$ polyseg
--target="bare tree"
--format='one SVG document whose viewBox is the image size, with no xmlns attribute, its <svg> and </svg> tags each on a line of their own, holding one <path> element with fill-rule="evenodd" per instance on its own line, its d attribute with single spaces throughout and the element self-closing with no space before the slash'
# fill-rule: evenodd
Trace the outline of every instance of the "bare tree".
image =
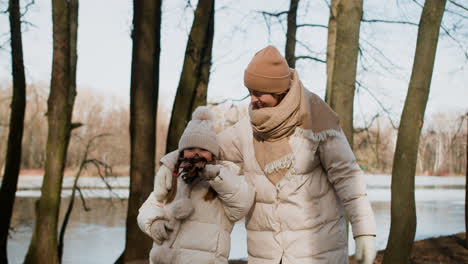
<svg viewBox="0 0 468 264">
<path fill-rule="evenodd" d="M 467 132 L 466 151 L 466 169 L 465 174 L 466 178 L 465 191 L 465 234 L 468 230 L 468 111 L 466 114 L 467 128 Z M 466 245 L 465 243 L 465 248 L 468 249 L 468 239 L 465 239 Z"/>
<path fill-rule="evenodd" d="M 414 62 L 406 99 L 401 117 L 398 133 L 392 173 L 391 194 L 391 221 L 390 232 L 387 247 L 385 251 L 383 263 L 409 263 L 416 229 L 416 213 L 414 192 L 416 163 L 420 133 L 423 125 L 424 115 L 430 88 L 439 33 L 446 0 L 427 0 L 424 5 L 419 25 Z"/>
<path fill-rule="evenodd" d="M 139 229 L 137 222 L 138 209 L 152 191 L 154 183 L 156 134 L 156 118 L 159 84 L 160 42 L 161 22 L 161 0 L 145 1 L 134 0 L 134 12 L 132 36 L 133 40 L 131 82 L 130 115 L 130 148 L 130 191 L 127 211 L 125 248 L 121 256 L 117 259 L 116 263 L 129 263 L 133 261 L 146 260 L 152 244 L 152 240 Z"/>
<path fill-rule="evenodd" d="M 295 56 L 296 39 L 297 23 L 297 11 L 299 3 L 299 0 L 291 0 L 290 3 L 290 8 L 288 13 L 287 28 L 286 38 L 285 57 L 287 61 L 290 68 L 295 68 L 296 57 Z"/>
<path fill-rule="evenodd" d="M 214 16 L 215 0 L 200 0 L 195 11 L 195 16 L 187 44 L 183 67 L 175 99 L 170 122 L 166 150 L 168 152 L 177 149 L 179 139 L 186 125 L 191 118 L 191 114 L 196 107 L 206 104 L 207 89 L 210 73 L 212 54 L 212 49 L 214 34 Z"/>
<path fill-rule="evenodd" d="M 73 185 L 69 204 L 66 211 L 60 230 L 58 244 L 58 252 L 60 263 L 62 262 L 65 233 L 74 204 L 76 192 L 77 189 L 84 205 L 85 205 L 84 198 L 80 189 L 78 186 L 78 181 L 81 174 L 88 164 L 94 165 L 97 169 L 100 177 L 107 183 L 104 179 L 105 176 L 109 176 L 112 171 L 111 167 L 105 163 L 99 160 L 95 159 L 88 159 L 89 153 L 94 141 L 98 139 L 109 135 L 107 134 L 102 134 L 91 137 L 86 144 L 85 150 L 78 170 L 76 173 Z M 89 207 L 84 206 L 84 211 L 89 211 Z M 104 175 L 102 172 L 101 167 L 103 167 Z"/>
<path fill-rule="evenodd" d="M 337 25 L 336 21 L 337 17 L 337 5 L 340 0 L 331 0 L 330 8 L 329 13 L 329 22 L 328 27 L 327 46 L 326 61 L 327 71 L 327 79 L 326 88 L 325 101 L 329 104 L 331 103 L 331 99 L 332 87 L 331 83 L 333 74 L 334 59 L 335 55 L 336 35 L 336 29 Z"/>
<path fill-rule="evenodd" d="M 59 263 L 57 239 L 57 226 L 60 203 L 64 167 L 66 159 L 67 150 L 70 138 L 71 130 L 76 127 L 71 121 L 73 108 L 76 92 L 76 68 L 77 56 L 76 51 L 78 8 L 78 0 L 52 0 L 53 33 L 53 59 L 51 88 L 48 103 L 48 122 L 49 128 L 46 153 L 45 171 L 34 230 L 31 242 L 24 263 L 49 263 L 54 264 Z"/>
<path fill-rule="evenodd" d="M 332 4 L 330 19 L 332 24 L 329 28 L 329 40 L 328 47 L 333 50 L 327 53 L 327 74 L 331 74 L 330 82 L 330 86 L 327 86 L 327 102 L 331 107 L 340 117 L 340 123 L 351 147 L 353 147 L 353 114 L 354 96 L 356 77 L 358 52 L 359 48 L 359 39 L 360 23 L 362 16 L 362 0 L 334 0 Z M 334 65 L 329 67 L 330 62 Z M 336 10 L 334 10 L 334 5 L 336 5 Z"/>
<path fill-rule="evenodd" d="M 10 21 L 12 66 L 13 82 L 13 95 L 11 105 L 8 141 L 5 169 L 0 191 L 0 201 L 2 201 L 3 212 L 3 216 L 0 221 L 0 263 L 8 263 L 7 256 L 7 243 L 11 219 L 19 175 L 21 160 L 22 139 L 23 135 L 24 119 L 26 103 L 26 86 L 23 56 L 19 0 L 10 0 L 8 9 Z"/>
</svg>

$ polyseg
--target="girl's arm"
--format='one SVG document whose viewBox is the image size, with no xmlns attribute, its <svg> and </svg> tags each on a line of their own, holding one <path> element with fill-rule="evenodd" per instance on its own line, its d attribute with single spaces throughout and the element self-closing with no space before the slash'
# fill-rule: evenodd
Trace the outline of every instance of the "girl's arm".
<svg viewBox="0 0 468 264">
<path fill-rule="evenodd" d="M 154 192 L 152 192 L 147 199 L 140 208 L 137 218 L 138 225 L 142 231 L 146 233 L 147 235 L 151 236 L 151 226 L 155 220 L 168 220 L 165 213 L 164 204 L 158 201 L 155 196 Z"/>
</svg>

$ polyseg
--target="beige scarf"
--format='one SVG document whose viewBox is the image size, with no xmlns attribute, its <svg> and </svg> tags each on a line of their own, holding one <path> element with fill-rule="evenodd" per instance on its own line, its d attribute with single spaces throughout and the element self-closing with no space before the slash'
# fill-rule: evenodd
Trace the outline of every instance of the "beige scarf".
<svg viewBox="0 0 468 264">
<path fill-rule="evenodd" d="M 269 180 L 274 184 L 278 183 L 294 165 L 294 156 L 291 148 L 289 144 L 289 136 L 293 134 L 298 126 L 312 133 L 308 137 L 317 139 L 318 141 L 323 140 L 330 134 L 335 134 L 340 131 L 338 116 L 331 109 L 327 104 L 316 95 L 308 91 L 303 87 L 295 70 L 292 70 L 292 83 L 289 91 L 283 99 L 277 106 L 258 109 L 249 108 L 249 114 L 253 131 L 253 143 L 255 155 L 258 163 Z"/>
</svg>

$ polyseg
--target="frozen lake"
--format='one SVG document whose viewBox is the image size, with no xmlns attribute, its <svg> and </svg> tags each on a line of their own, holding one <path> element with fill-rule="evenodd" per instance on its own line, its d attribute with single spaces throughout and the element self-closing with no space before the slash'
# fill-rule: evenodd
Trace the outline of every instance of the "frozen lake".
<svg viewBox="0 0 468 264">
<path fill-rule="evenodd" d="M 86 213 L 80 201 L 76 202 L 66 234 L 63 263 L 113 263 L 123 250 L 125 235 L 125 220 L 128 192 L 128 177 L 111 178 L 109 182 L 114 188 L 113 194 L 106 190 L 103 182 L 99 178 L 88 177 L 80 179 L 80 187 L 92 188 L 84 191 L 87 205 L 91 210 Z M 443 177 L 417 176 L 416 181 L 417 225 L 416 240 L 437 236 L 464 232 L 464 223 L 465 177 Z M 11 263 L 22 263 L 31 237 L 34 214 L 34 204 L 40 195 L 40 186 L 43 178 L 36 176 L 22 176 L 19 184 L 12 223 L 14 229 L 8 242 L 8 255 Z M 375 214 L 377 225 L 377 249 L 384 249 L 387 242 L 390 225 L 390 187 L 391 177 L 387 175 L 366 175 L 366 180 L 368 187 L 368 193 Z M 232 242 L 230 259 L 247 258 L 246 239 L 246 232 L 242 221 L 235 225 L 231 238 Z M 62 215 L 69 201 L 70 190 L 66 190 L 72 185 L 73 178 L 65 178 L 64 183 L 64 190 L 62 194 Z M 349 240 L 350 255 L 354 253 L 354 239 Z"/>
</svg>

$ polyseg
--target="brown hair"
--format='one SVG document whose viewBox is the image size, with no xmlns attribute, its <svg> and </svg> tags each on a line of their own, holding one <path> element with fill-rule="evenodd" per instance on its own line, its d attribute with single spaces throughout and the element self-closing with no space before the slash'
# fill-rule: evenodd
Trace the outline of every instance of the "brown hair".
<svg viewBox="0 0 468 264">
<path fill-rule="evenodd" d="M 172 202 L 175 198 L 177 192 L 178 178 L 179 177 L 181 173 L 179 173 L 180 166 L 182 162 L 184 159 L 183 155 L 183 151 L 181 151 L 174 169 L 172 180 L 172 187 L 169 191 L 167 195 L 165 200 L 166 204 L 168 204 Z M 210 201 L 215 199 L 218 195 L 216 191 L 210 186 L 207 192 L 204 197 L 205 202 L 206 201 Z"/>
</svg>

